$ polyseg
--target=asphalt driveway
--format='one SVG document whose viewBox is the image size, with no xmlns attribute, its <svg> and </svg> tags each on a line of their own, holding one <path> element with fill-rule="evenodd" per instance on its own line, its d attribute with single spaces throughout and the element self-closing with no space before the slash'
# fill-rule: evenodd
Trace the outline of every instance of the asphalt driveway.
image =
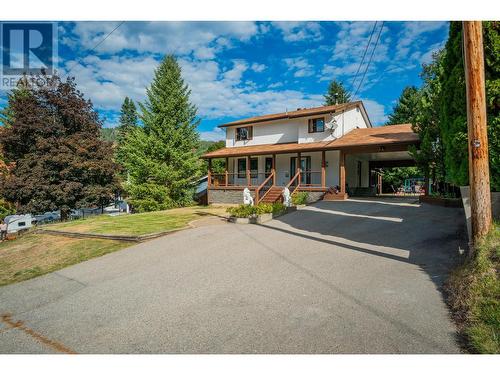
<svg viewBox="0 0 500 375">
<path fill-rule="evenodd" d="M 381 200 L 351 200 L 344 202 L 321 202 L 262 225 L 221 224 L 196 228 L 147 242 L 28 281 L 0 288 L 0 353 L 397 353 L 459 353 L 454 327 L 439 288 L 457 257 L 464 214 L 459 209 L 413 204 L 411 200 Z"/>
</svg>

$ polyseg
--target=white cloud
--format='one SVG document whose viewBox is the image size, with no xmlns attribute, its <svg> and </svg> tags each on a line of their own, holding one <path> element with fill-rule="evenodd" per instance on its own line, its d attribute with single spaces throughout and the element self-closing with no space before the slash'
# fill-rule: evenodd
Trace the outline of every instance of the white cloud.
<svg viewBox="0 0 500 375">
<path fill-rule="evenodd" d="M 151 57 L 140 57 L 130 58 L 117 56 L 107 59 L 96 56 L 89 56 L 76 64 L 72 61 L 67 61 L 64 67 L 63 72 L 67 75 L 68 68 L 72 67 L 69 76 L 75 76 L 78 87 L 85 95 L 86 97 L 90 98 L 96 107 L 106 110 L 119 110 L 119 109 L 126 95 L 136 101 L 143 101 L 145 96 L 145 89 L 150 83 L 153 77 L 154 71 L 160 62 Z"/>
<path fill-rule="evenodd" d="M 289 70 L 294 73 L 294 77 L 306 77 L 314 75 L 314 67 L 308 61 L 308 60 L 302 57 L 296 58 L 286 58 L 283 60 L 287 66 Z"/>
<path fill-rule="evenodd" d="M 364 105 L 367 111 L 369 117 L 373 125 L 376 126 L 384 124 L 387 120 L 388 117 L 385 111 L 385 106 L 381 104 L 374 100 L 368 99 L 362 99 Z"/>
<path fill-rule="evenodd" d="M 411 51 L 416 51 L 420 47 L 425 40 L 426 34 L 440 30 L 444 31 L 447 30 L 448 22 L 441 22 L 421 21 L 419 22 L 407 22 L 403 23 L 403 28 L 399 34 L 396 46 L 396 52 L 395 57 L 398 59 L 402 59 L 407 58 Z"/>
<path fill-rule="evenodd" d="M 264 71 L 267 68 L 266 65 L 257 63 L 253 63 L 250 68 L 255 72 L 259 73 Z"/>
<path fill-rule="evenodd" d="M 336 40 L 329 63 L 324 65 L 322 69 L 322 76 L 318 79 L 321 81 L 336 79 L 343 81 L 346 87 L 355 92 L 367 67 L 368 62 L 370 62 L 364 81 L 359 90 L 360 93 L 365 91 L 371 87 L 370 82 L 376 78 L 379 72 L 381 64 L 387 64 L 390 60 L 390 41 L 388 25 L 384 24 L 383 29 L 380 21 L 376 24 L 373 22 L 340 22 L 336 24 L 339 28 Z M 367 45 L 373 31 L 373 35 L 369 47 Z M 374 50 L 377 39 L 380 31 L 380 38 Z M 366 50 L 366 54 L 362 65 L 360 65 Z"/>
<path fill-rule="evenodd" d="M 126 50 L 133 50 L 141 53 L 145 52 L 158 53 L 174 53 L 178 55 L 185 55 L 193 53 L 199 58 L 213 58 L 216 49 L 226 48 L 231 45 L 230 39 L 236 39 L 245 42 L 258 33 L 258 26 L 253 22 L 125 22 L 108 37 L 97 49 L 101 53 L 115 53 Z M 77 22 L 72 31 L 77 37 L 78 44 L 85 49 L 91 49 L 119 24 L 115 22 Z M 62 41 L 70 45 L 74 45 L 75 40 L 71 40 L 68 36 L 64 35 Z"/>
<path fill-rule="evenodd" d="M 220 128 L 216 127 L 209 131 L 202 131 L 199 133 L 202 140 L 213 141 L 217 141 L 225 139 L 225 132 Z"/>
<path fill-rule="evenodd" d="M 373 27 L 374 22 L 337 22 L 338 32 L 332 43 L 313 43 L 323 38 L 322 31 L 323 26 L 314 22 L 279 22 L 275 23 L 229 22 L 126 22 L 97 48 L 98 55 L 86 57 L 75 66 L 70 74 L 76 76 L 79 87 L 94 103 L 97 108 L 110 112 L 119 110 L 124 97 L 128 96 L 137 101 L 144 101 L 146 88 L 150 83 L 161 56 L 172 51 L 178 56 L 184 78 L 191 88 L 191 100 L 197 105 L 199 117 L 210 119 L 229 117 L 242 117 L 321 105 L 323 101 L 323 96 L 295 90 L 287 89 L 289 81 L 280 81 L 282 74 L 275 75 L 275 68 L 285 64 L 290 76 L 305 77 L 315 81 L 322 80 L 341 79 L 349 90 Z M 404 79 L 404 72 L 429 59 L 432 52 L 441 47 L 439 42 L 424 50 L 417 44 L 407 43 L 429 32 L 440 30 L 446 23 L 419 23 L 403 23 L 401 35 L 411 38 L 398 44 L 397 40 L 392 41 L 388 34 L 390 23 L 385 25 L 371 65 L 358 96 L 382 79 L 387 79 L 387 73 L 398 73 L 399 78 Z M 280 32 L 286 42 L 309 41 L 308 48 L 301 55 L 280 60 L 265 60 L 266 64 L 238 59 L 226 60 L 221 52 L 269 31 Z M 75 25 L 73 34 L 62 35 L 64 42 L 74 50 L 89 50 L 118 24 L 113 22 L 83 22 Z M 365 103 L 374 124 L 380 124 L 386 121 L 385 106 L 368 98 Z M 219 136 L 215 131 L 208 131 L 202 136 L 208 139 Z M 373 47 L 380 26 L 379 22 L 372 40 Z M 63 67 L 62 72 L 73 64 L 68 60 Z M 398 53 L 407 54 L 404 59 L 394 57 Z M 354 88 L 355 89 L 364 70 L 363 65 Z M 301 85 L 307 80 L 295 79 Z M 371 52 L 370 47 L 365 60 L 369 59 Z M 248 72 L 262 73 L 257 76 Z M 78 39 L 70 38 L 76 34 Z M 315 75 L 320 69 L 322 74 Z"/>
<path fill-rule="evenodd" d="M 229 70 L 228 70 L 223 74 L 224 80 L 232 82 L 240 82 L 244 72 L 249 68 L 248 64 L 243 60 L 233 60 L 233 68 Z"/>
<path fill-rule="evenodd" d="M 274 82 L 276 83 L 269 84 L 268 87 L 269 89 L 281 87 L 284 85 L 283 82 Z"/>
<path fill-rule="evenodd" d="M 316 22 L 302 22 L 282 21 L 272 22 L 272 25 L 281 31 L 284 40 L 288 42 L 296 42 L 309 40 L 310 41 L 317 41 L 323 38 L 321 31 L 321 25 Z"/>
<path fill-rule="evenodd" d="M 321 105 L 323 99 L 322 95 L 309 95 L 296 90 L 274 90 L 270 87 L 260 91 L 254 85 L 243 79 L 243 72 L 249 67 L 243 60 L 234 60 L 232 69 L 224 72 L 216 61 L 194 61 L 183 58 L 180 62 L 184 76 L 192 92 L 192 100 L 198 107 L 200 116 L 209 119 L 224 117 L 241 117 L 266 113 L 275 113 L 298 107 L 309 107 Z"/>
<path fill-rule="evenodd" d="M 433 54 L 437 52 L 443 48 L 445 43 L 444 40 L 443 42 L 439 42 L 432 45 L 426 50 L 415 51 L 411 56 L 411 59 L 420 63 L 421 64 L 427 64 L 431 62 Z"/>
<path fill-rule="evenodd" d="M 339 30 L 337 35 L 332 58 L 335 61 L 346 62 L 360 62 L 369 40 L 371 34 L 374 28 L 374 22 L 338 22 Z M 388 54 L 390 39 L 388 35 L 389 30 L 386 24 L 381 33 L 380 39 L 373 57 L 373 62 L 381 62 L 386 61 L 390 58 Z M 374 46 L 382 23 L 378 22 L 373 33 L 370 46 L 368 49 L 365 61 L 369 60 L 373 46 Z"/>
</svg>

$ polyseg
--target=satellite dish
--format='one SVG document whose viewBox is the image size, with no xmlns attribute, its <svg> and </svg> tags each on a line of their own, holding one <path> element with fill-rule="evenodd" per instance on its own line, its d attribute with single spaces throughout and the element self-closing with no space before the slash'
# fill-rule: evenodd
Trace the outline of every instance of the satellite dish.
<svg viewBox="0 0 500 375">
<path fill-rule="evenodd" d="M 325 126 L 330 132 L 332 136 L 337 128 L 338 128 L 338 124 L 334 116 L 332 115 L 330 121 L 325 123 Z"/>
</svg>

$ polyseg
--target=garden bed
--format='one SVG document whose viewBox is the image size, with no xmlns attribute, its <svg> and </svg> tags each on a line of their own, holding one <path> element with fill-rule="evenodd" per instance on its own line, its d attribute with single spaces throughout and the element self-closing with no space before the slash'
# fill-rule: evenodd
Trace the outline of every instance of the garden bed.
<svg viewBox="0 0 500 375">
<path fill-rule="evenodd" d="M 261 224 L 288 213 L 296 210 L 297 206 L 286 207 L 282 202 L 278 202 L 271 204 L 265 202 L 255 206 L 243 205 L 228 208 L 227 211 L 230 215 L 228 221 L 233 223 L 242 224 Z"/>
<path fill-rule="evenodd" d="M 249 217 L 242 217 L 230 216 L 228 220 L 229 222 L 239 224 L 262 224 L 276 218 L 286 214 L 297 210 L 297 207 L 293 206 L 286 208 L 283 212 L 275 213 L 268 213 L 256 214 Z"/>
<path fill-rule="evenodd" d="M 425 203 L 446 207 L 462 207 L 462 202 L 461 198 L 450 198 L 434 196 L 426 196 L 422 195 L 418 198 L 420 203 Z"/>
</svg>

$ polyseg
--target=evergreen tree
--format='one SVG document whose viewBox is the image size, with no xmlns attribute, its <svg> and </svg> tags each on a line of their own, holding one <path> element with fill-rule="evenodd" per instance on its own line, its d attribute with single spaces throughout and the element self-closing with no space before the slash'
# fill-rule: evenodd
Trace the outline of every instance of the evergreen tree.
<svg viewBox="0 0 500 375">
<path fill-rule="evenodd" d="M 411 147 L 410 151 L 415 159 L 418 167 L 426 179 L 431 179 L 436 185 L 444 180 L 445 176 L 445 171 L 443 157 L 443 147 L 438 114 L 440 109 L 441 82 L 440 77 L 443 67 L 443 51 L 434 54 L 431 64 L 424 64 L 421 76 L 424 82 L 422 87 L 418 93 L 415 117 L 412 125 L 413 129 L 420 137 L 421 143 L 419 148 Z"/>
<path fill-rule="evenodd" d="M 468 151 L 467 118 L 464 65 L 462 55 L 462 31 L 461 22 L 451 22 L 448 41 L 445 46 L 443 60 L 443 67 L 441 77 L 440 110 L 438 114 L 444 149 L 444 160 L 447 174 L 446 181 L 459 185 L 468 185 Z"/>
<path fill-rule="evenodd" d="M 462 22 L 451 22 L 448 40 L 445 47 L 441 80 L 442 89 L 440 99 L 440 106 L 439 119 L 444 148 L 444 158 L 447 174 L 447 181 L 457 185 L 468 185 L 468 150 L 467 117 L 464 64 L 462 50 Z M 483 22 L 483 41 L 485 56 L 485 70 L 488 124 L 489 157 L 490 165 L 490 181 L 492 190 L 500 191 L 500 119 L 499 114 L 500 104 L 500 21 Z"/>
<path fill-rule="evenodd" d="M 225 172 L 226 168 L 225 164 L 225 160 L 218 158 L 220 159 L 216 159 L 212 160 L 212 172 L 216 174 L 221 174 Z M 205 149 L 207 150 L 202 153 L 205 153 L 212 152 L 225 147 L 227 143 L 223 140 L 220 141 L 211 142 L 211 144 Z M 208 162 L 209 161 L 205 160 L 205 165 L 204 170 L 208 172 Z"/>
<path fill-rule="evenodd" d="M 132 128 L 137 126 L 138 116 L 136 107 L 133 100 L 127 97 L 126 97 L 122 105 L 120 115 L 118 130 L 118 138 L 119 140 L 124 138 L 126 133 Z"/>
<path fill-rule="evenodd" d="M 347 103 L 350 101 L 350 95 L 348 91 L 344 87 L 342 83 L 334 80 L 329 83 L 327 94 L 324 95 L 325 101 L 324 105 L 331 105 Z"/>
<path fill-rule="evenodd" d="M 418 97 L 418 89 L 414 86 L 407 86 L 403 91 L 401 95 L 398 100 L 397 104 L 393 108 L 393 113 L 389 115 L 389 118 L 386 125 L 390 125 L 407 123 L 411 123 L 414 121 L 415 111 L 417 103 Z"/>
<path fill-rule="evenodd" d="M 190 91 L 181 76 L 181 70 L 174 56 L 170 55 L 165 57 L 155 72 L 153 82 L 147 90 L 147 98 L 144 104 L 140 104 L 143 127 L 136 127 L 128 132 L 122 145 L 119 149 L 119 155 L 128 174 L 128 180 L 126 189 L 130 197 L 130 201 L 137 211 L 150 211 L 188 204 L 192 201 L 193 183 L 200 177 L 201 163 L 198 157 L 199 139 L 197 128 L 199 121 L 196 116 L 196 108 L 189 100 Z"/>
<path fill-rule="evenodd" d="M 112 160 L 112 149 L 110 144 L 100 139 L 101 122 L 90 101 L 85 100 L 82 93 L 78 91 L 72 78 L 63 83 L 57 76 L 42 78 L 48 85 L 40 88 L 35 85 L 27 85 L 19 91 L 15 90 L 8 98 L 8 116 L 2 120 L 9 122 L 2 133 L 1 143 L 7 159 L 15 162 L 15 166 L 1 185 L 2 194 L 11 202 L 16 202 L 21 212 L 38 212 L 61 210 L 61 218 L 66 219 L 70 209 L 96 205 L 103 206 L 113 199 L 118 186 L 115 176 L 116 166 Z"/>
</svg>

